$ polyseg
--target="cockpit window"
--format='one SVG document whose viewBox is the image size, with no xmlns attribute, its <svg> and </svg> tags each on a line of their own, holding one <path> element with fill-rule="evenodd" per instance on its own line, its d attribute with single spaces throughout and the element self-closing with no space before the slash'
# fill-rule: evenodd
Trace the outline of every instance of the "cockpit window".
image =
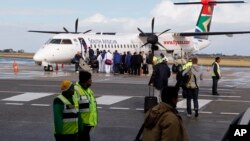
<svg viewBox="0 0 250 141">
<path fill-rule="evenodd" d="M 52 39 L 47 43 L 52 44 L 72 44 L 72 41 L 69 39 Z"/>
<path fill-rule="evenodd" d="M 61 43 L 61 39 L 53 39 L 48 43 L 53 44 L 60 44 Z"/>
<path fill-rule="evenodd" d="M 71 40 L 69 39 L 63 39 L 61 43 L 62 44 L 72 44 Z"/>
</svg>

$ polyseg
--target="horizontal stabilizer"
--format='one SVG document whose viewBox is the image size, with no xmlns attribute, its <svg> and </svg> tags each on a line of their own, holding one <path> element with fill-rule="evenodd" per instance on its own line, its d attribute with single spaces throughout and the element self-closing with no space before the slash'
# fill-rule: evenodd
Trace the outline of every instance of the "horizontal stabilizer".
<svg viewBox="0 0 250 141">
<path fill-rule="evenodd" d="M 176 5 L 185 5 L 200 4 L 206 4 L 210 5 L 217 4 L 222 4 L 237 3 L 245 3 L 245 1 L 207 1 L 205 2 L 187 2 L 173 3 Z"/>
<path fill-rule="evenodd" d="M 223 35 L 232 36 L 234 34 L 250 34 L 250 31 L 235 31 L 231 32 L 187 32 L 179 33 L 175 33 L 175 36 L 200 36 L 215 35 Z"/>
</svg>

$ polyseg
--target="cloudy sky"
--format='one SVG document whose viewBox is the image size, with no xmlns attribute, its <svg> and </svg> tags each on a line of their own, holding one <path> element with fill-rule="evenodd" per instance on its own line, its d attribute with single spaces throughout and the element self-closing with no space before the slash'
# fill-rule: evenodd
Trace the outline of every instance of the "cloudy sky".
<svg viewBox="0 0 250 141">
<path fill-rule="evenodd" d="M 27 52 L 36 52 L 41 45 L 54 35 L 48 34 L 29 33 L 28 30 L 42 30 L 63 31 L 63 27 L 66 27 L 69 31 L 74 31 L 75 20 L 79 17 L 79 26 L 78 31 L 85 31 L 91 28 L 93 32 L 111 32 L 134 33 L 138 32 L 136 28 L 139 27 L 145 32 L 150 31 L 152 18 L 155 17 L 155 31 L 161 32 L 162 31 L 170 28 L 172 32 L 181 32 L 194 29 L 201 7 L 201 5 L 195 5 L 181 6 L 173 5 L 173 2 L 187 2 L 187 0 L 0 0 L 1 3 L 0 8 L 0 50 L 8 48 L 12 48 L 15 50 L 23 49 Z M 213 21 L 211 27 L 211 31 L 239 31 L 246 30 L 250 31 L 250 3 L 244 4 L 232 4 L 216 5 L 214 12 Z M 250 48 L 249 44 L 250 40 L 250 34 L 248 35 L 236 35 L 232 38 L 225 36 L 212 36 L 209 38 L 213 43 L 207 48 L 199 52 L 201 53 L 221 53 L 231 55 L 235 54 L 240 55 L 246 55 L 250 56 Z"/>
</svg>

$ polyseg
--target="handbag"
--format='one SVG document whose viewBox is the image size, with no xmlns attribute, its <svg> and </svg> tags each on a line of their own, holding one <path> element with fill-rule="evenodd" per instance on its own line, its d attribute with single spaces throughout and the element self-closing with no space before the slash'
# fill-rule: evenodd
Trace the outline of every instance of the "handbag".
<svg viewBox="0 0 250 141">
<path fill-rule="evenodd" d="M 112 60 L 108 59 L 106 59 L 105 62 L 106 65 L 112 65 Z"/>
</svg>

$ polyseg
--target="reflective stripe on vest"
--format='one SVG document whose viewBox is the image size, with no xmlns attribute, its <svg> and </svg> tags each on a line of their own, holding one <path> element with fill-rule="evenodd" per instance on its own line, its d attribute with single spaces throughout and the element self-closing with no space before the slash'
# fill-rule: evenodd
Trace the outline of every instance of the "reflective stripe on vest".
<svg viewBox="0 0 250 141">
<path fill-rule="evenodd" d="M 213 69 L 214 69 L 214 65 L 217 65 L 217 71 L 220 77 L 220 68 L 218 63 L 216 62 L 214 62 L 213 65 Z M 212 76 L 216 76 L 214 70 L 212 71 Z"/>
<path fill-rule="evenodd" d="M 97 106 L 93 91 L 89 88 L 85 90 L 81 87 L 79 83 L 76 83 L 75 88 L 76 91 L 78 95 L 79 101 L 79 110 L 80 116 L 84 124 L 91 126 L 96 126 L 97 124 Z"/>
<path fill-rule="evenodd" d="M 77 111 L 78 111 L 75 106 L 70 103 L 63 95 L 58 95 L 60 96 L 56 96 L 64 103 L 63 116 L 63 126 L 62 133 L 65 134 L 74 134 L 78 132 L 78 120 Z"/>
</svg>

